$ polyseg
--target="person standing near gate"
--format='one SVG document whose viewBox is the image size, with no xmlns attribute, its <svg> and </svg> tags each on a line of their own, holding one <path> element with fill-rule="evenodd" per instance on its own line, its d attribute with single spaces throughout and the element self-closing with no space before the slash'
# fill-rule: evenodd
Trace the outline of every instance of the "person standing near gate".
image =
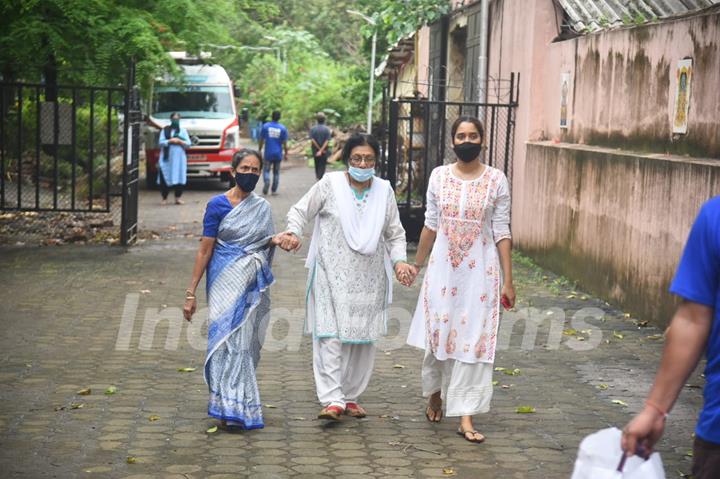
<svg viewBox="0 0 720 479">
<path fill-rule="evenodd" d="M 317 123 L 310 131 L 311 148 L 312 150 L 316 175 L 317 180 L 321 180 L 325 172 L 328 157 L 330 153 L 329 142 L 332 135 L 331 131 L 325 124 L 326 118 L 323 112 L 319 112 L 316 117 Z"/>
<path fill-rule="evenodd" d="M 262 152 L 264 145 L 264 159 L 265 159 L 263 171 L 263 194 L 267 194 L 270 187 L 270 168 L 272 167 L 273 173 L 272 186 L 271 191 L 274 196 L 277 192 L 279 186 L 280 164 L 283 159 L 287 161 L 288 153 L 288 149 L 287 145 L 288 133 L 287 128 L 279 122 L 281 115 L 280 111 L 273 111 L 272 116 L 272 121 L 263 125 L 259 142 L 259 148 Z"/>
<path fill-rule="evenodd" d="M 180 127 L 180 115 L 175 112 L 170 115 L 171 123 L 162 129 L 159 137 L 160 155 L 158 163 L 158 171 L 157 184 L 161 186 L 162 205 L 166 205 L 170 187 L 174 187 L 175 204 L 180 205 L 185 203 L 181 200 L 183 188 L 187 180 L 187 162 L 186 149 L 192 145 L 187 131 Z"/>
<path fill-rule="evenodd" d="M 408 337 L 408 343 L 425 350 L 422 366 L 422 394 L 429 399 L 425 415 L 430 422 L 439 422 L 445 408 L 445 416 L 460 418 L 458 434 L 471 443 L 481 443 L 486 438 L 473 426 L 473 415 L 488 412 L 493 391 L 492 378 L 497 336 L 502 305 L 510 309 L 516 301 L 512 275 L 510 218 L 511 200 L 508 180 L 502 171 L 482 163 L 480 157 L 484 131 L 482 123 L 475 117 L 459 117 L 451 127 L 452 146 L 458 161 L 433 169 L 429 180 L 425 221 L 417 250 L 413 278 L 422 267 L 427 267 Z"/>
</svg>

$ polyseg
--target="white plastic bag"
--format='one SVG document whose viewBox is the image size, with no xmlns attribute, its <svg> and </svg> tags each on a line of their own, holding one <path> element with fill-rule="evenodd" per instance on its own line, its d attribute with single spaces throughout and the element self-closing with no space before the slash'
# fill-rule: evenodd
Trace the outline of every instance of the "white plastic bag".
<svg viewBox="0 0 720 479">
<path fill-rule="evenodd" d="M 621 441 L 622 433 L 618 428 L 608 428 L 589 435 L 581 442 L 571 479 L 666 479 L 660 455 L 655 451 L 647 461 L 635 455 L 629 458 L 625 462 L 622 472 L 617 470 L 624 453 L 621 448 Z"/>
</svg>

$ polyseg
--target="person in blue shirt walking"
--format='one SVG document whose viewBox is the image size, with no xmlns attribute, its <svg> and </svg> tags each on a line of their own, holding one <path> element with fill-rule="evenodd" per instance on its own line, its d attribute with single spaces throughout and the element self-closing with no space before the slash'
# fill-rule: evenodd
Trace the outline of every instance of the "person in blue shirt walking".
<svg viewBox="0 0 720 479">
<path fill-rule="evenodd" d="M 180 116 L 177 112 L 170 115 L 171 123 L 161 130 L 159 137 L 160 154 L 158 164 L 157 184 L 161 186 L 162 204 L 166 205 L 170 187 L 174 187 L 175 203 L 179 205 L 183 204 L 181 197 L 187 178 L 187 164 L 186 149 L 192 145 L 187 130 L 180 127 Z"/>
<path fill-rule="evenodd" d="M 690 232 L 680 263 L 669 290 L 683 300 L 677 309 L 666 334 L 666 341 L 660 367 L 643 409 L 623 430 L 622 446 L 627 455 L 649 453 L 662 435 L 669 412 L 683 388 L 688 377 L 695 368 L 705 351 L 707 362 L 705 370 L 704 406 L 700 414 L 696 428 L 693 456 L 692 477 L 696 479 L 720 478 L 720 196 L 716 196 L 703 205 Z"/>
<path fill-rule="evenodd" d="M 270 168 L 272 168 L 273 174 L 272 186 L 271 191 L 274 196 L 277 192 L 279 186 L 280 164 L 283 159 L 287 161 L 288 153 L 288 149 L 287 145 L 288 133 L 287 128 L 279 122 L 281 115 L 280 111 L 272 111 L 271 121 L 263 125 L 259 141 L 259 149 L 262 151 L 265 159 L 263 170 L 263 194 L 267 194 L 270 187 Z"/>
</svg>

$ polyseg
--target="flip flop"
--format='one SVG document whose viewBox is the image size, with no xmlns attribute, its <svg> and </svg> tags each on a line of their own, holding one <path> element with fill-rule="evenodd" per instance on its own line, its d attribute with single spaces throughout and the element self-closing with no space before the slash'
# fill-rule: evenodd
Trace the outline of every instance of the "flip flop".
<svg viewBox="0 0 720 479">
<path fill-rule="evenodd" d="M 426 409 L 425 415 L 428 421 L 431 422 L 437 423 L 441 422 L 443 415 L 442 407 L 436 409 L 429 405 L 428 405 Z M 434 413 L 434 419 L 430 417 L 430 412 Z"/>
<path fill-rule="evenodd" d="M 473 443 L 483 443 L 485 440 L 485 436 L 474 429 L 465 431 L 461 428 L 457 429 L 457 434 L 463 437 L 467 441 Z M 475 439 L 476 434 L 482 437 L 479 439 Z M 468 437 L 468 433 L 472 435 L 471 437 Z"/>
</svg>

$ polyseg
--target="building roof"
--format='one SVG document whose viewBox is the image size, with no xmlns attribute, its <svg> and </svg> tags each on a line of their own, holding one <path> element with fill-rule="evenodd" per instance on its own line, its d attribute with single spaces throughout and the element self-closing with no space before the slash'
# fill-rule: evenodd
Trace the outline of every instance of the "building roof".
<svg viewBox="0 0 720 479">
<path fill-rule="evenodd" d="M 570 27 L 580 33 L 587 33 L 623 25 L 635 25 L 697 11 L 716 5 L 720 5 L 720 0 L 554 0 L 562 7 L 569 17 Z"/>
<path fill-rule="evenodd" d="M 414 52 L 415 46 L 415 42 L 414 38 L 415 32 L 401 39 L 394 45 L 389 48 L 381 63 L 375 68 L 375 76 L 381 78 L 386 78 L 398 72 L 403 65 L 410 61 Z"/>
</svg>

